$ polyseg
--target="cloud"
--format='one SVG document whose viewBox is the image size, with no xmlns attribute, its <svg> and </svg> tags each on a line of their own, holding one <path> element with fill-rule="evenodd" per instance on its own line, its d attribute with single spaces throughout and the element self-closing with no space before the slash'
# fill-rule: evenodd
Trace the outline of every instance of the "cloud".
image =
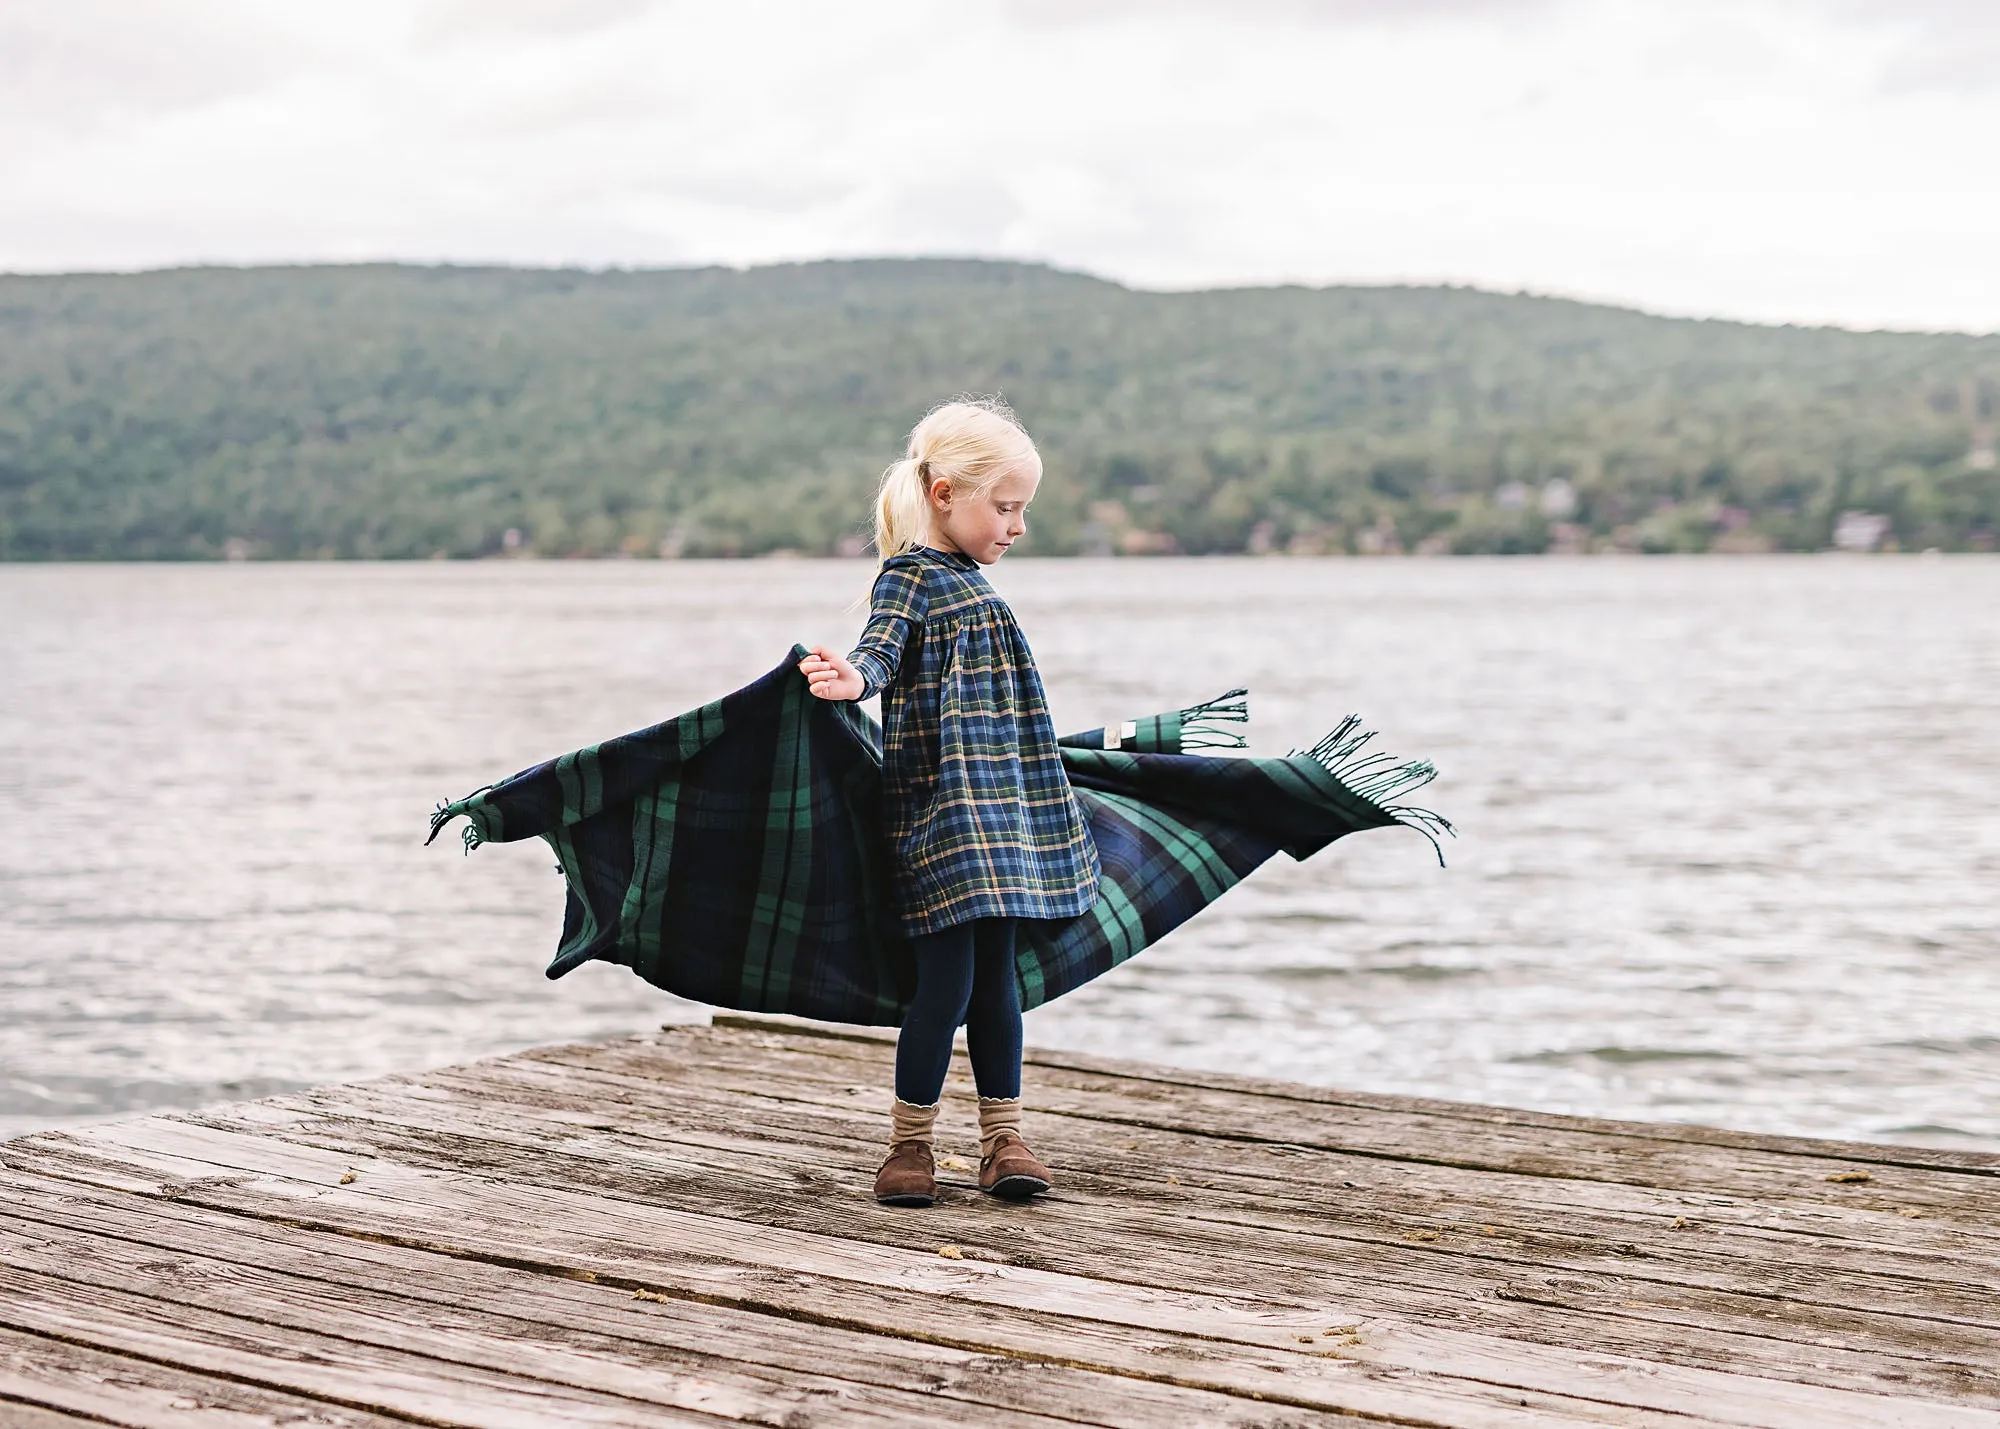
<svg viewBox="0 0 2000 1429">
<path fill-rule="evenodd" d="M 1885 93 L 1904 95 L 1941 91 L 1987 92 L 2000 90 L 2000 6 L 1987 0 L 1859 0 L 1805 0 L 1809 6 L 1870 37 L 1877 49 L 1879 81 Z"/>
<path fill-rule="evenodd" d="M 211 0 L 200 7 L 144 0 L 68 0 L 58 5 L 10 0 L 0 6 L 0 115 L 58 129 L 87 128 L 204 104 L 266 88 L 314 62 L 312 53 L 269 19 L 269 8 L 240 0 Z"/>
<path fill-rule="evenodd" d="M 1504 20 L 1558 9 L 1574 0 L 1004 0 L 1003 8 L 1010 15 L 1031 24 L 1062 26 L 1128 20 L 1177 14 L 1230 23 L 1275 21 L 1309 26 L 1398 25 L 1438 20 L 1477 21 Z"/>
<path fill-rule="evenodd" d="M 620 27 L 661 8 L 658 0 L 431 0 L 418 6 L 413 34 L 425 43 L 475 36 L 513 35 L 567 37 Z"/>
<path fill-rule="evenodd" d="M 805 0 L 727 6 L 672 0 L 351 0 L 336 8 L 222 0 L 77 0 L 68 8 L 0 0 L 0 268 L 128 267 L 180 262 L 392 258 L 599 264 L 734 263 L 928 251 L 1045 260 L 1144 285 L 1177 287 L 1288 281 L 1458 281 L 1609 298 L 1674 311 L 1867 324 L 2000 327 L 2000 195 L 1986 182 L 2000 96 L 1968 86 L 1894 91 L 1891 70 L 1977 7 L 1913 0 L 1915 18 L 1852 0 L 1462 0 L 1233 3 L 997 0 L 942 12 L 923 0 L 860 0 L 836 10 Z"/>
<path fill-rule="evenodd" d="M 895 246 L 907 251 L 954 254 L 999 252 L 1009 248 L 1017 227 L 1029 212 L 1010 184 L 995 178 L 972 175 L 885 186 L 879 198 L 870 203 L 872 227 L 895 238 Z"/>
</svg>

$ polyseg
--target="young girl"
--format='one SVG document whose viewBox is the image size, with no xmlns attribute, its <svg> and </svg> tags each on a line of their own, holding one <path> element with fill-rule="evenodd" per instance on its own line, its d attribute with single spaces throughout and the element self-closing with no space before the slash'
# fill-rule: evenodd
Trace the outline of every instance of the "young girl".
<svg viewBox="0 0 2000 1429">
<path fill-rule="evenodd" d="M 964 1024 L 979 1100 L 982 1188 L 1002 1198 L 1023 1199 L 1050 1189 L 1051 1174 L 1030 1152 L 1021 1134 L 1022 1023 L 1014 953 L 1016 920 L 1069 918 L 1090 908 L 1097 898 L 1099 858 L 1062 766 L 1039 675 L 1011 611 L 981 574 L 1020 538 L 1043 470 L 1035 446 L 1009 410 L 997 402 L 954 401 L 932 411 L 910 432 L 906 457 L 886 470 L 875 507 L 875 540 L 883 562 L 872 592 L 872 615 L 858 645 L 846 658 L 817 645 L 799 667 L 816 697 L 835 701 L 882 694 L 883 796 L 896 914 L 914 949 L 919 983 L 898 1037 L 889 1153 L 875 1180 L 876 1199 L 892 1205 L 929 1206 L 935 1197 L 932 1133 L 957 1027 Z"/>
</svg>

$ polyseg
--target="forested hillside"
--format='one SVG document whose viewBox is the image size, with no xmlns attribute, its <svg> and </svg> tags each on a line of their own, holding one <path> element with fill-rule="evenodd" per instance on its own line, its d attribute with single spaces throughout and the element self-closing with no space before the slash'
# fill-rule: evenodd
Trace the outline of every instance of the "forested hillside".
<svg viewBox="0 0 2000 1429">
<path fill-rule="evenodd" d="M 1992 548 L 2000 528 L 2000 476 L 1991 453 L 2000 401 L 2000 338 L 1855 333 L 1674 320 L 1574 302 L 1442 288 L 1256 289 L 1161 295 L 1035 266 L 961 261 L 877 261 L 734 270 L 603 272 L 366 266 L 0 278 L 0 557 L 12 559 L 579 554 L 695 555 L 856 549 L 873 481 L 925 406 L 959 389 L 1004 393 L 1041 442 L 1050 468 L 1027 550 L 1062 552 L 1824 548 L 1842 511 L 1878 512 L 1901 547 Z"/>
</svg>

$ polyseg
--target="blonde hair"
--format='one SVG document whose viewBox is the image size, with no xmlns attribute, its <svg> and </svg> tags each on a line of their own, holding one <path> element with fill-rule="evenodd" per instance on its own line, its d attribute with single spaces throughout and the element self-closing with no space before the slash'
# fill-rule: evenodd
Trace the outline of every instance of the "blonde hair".
<svg viewBox="0 0 2000 1429">
<path fill-rule="evenodd" d="M 940 477 L 948 480 L 955 500 L 978 496 L 1014 470 L 1041 471 L 1041 461 L 1033 442 L 1010 408 L 997 398 L 962 397 L 942 404 L 925 415 L 909 433 L 905 457 L 884 470 L 875 505 L 874 540 L 881 561 L 903 553 L 922 542 L 930 519 L 929 486 Z"/>
</svg>

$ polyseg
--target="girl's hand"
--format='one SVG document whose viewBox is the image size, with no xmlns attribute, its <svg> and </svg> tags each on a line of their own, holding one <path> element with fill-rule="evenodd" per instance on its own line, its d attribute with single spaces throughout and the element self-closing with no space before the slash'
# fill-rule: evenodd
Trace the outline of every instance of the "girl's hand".
<svg viewBox="0 0 2000 1429">
<path fill-rule="evenodd" d="M 798 668 L 808 681 L 810 693 L 819 698 L 829 700 L 860 700 L 865 687 L 863 677 L 843 658 L 825 646 L 813 646 L 811 655 L 800 661 Z"/>
</svg>

